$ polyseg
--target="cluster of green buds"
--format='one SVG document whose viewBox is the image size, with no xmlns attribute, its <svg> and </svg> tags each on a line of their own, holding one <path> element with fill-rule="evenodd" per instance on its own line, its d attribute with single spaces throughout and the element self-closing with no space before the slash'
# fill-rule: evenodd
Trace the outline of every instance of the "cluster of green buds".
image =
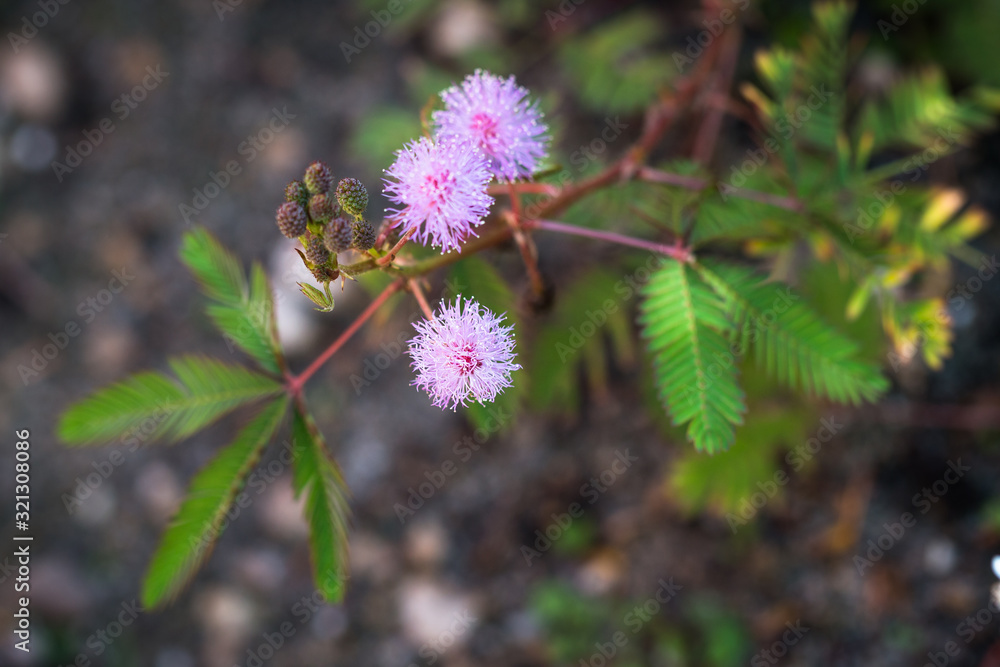
<svg viewBox="0 0 1000 667">
<path fill-rule="evenodd" d="M 333 301 L 329 291 L 329 282 L 343 275 L 339 268 L 337 254 L 351 249 L 366 253 L 375 246 L 376 230 L 363 216 L 368 203 L 368 194 L 363 184 L 356 178 L 343 178 L 335 187 L 331 171 L 325 163 L 317 161 L 309 165 L 301 181 L 293 181 L 286 186 L 284 203 L 276 210 L 276 222 L 281 233 L 288 238 L 300 240 L 303 249 L 298 253 L 316 280 L 324 285 L 325 294 L 308 285 L 300 285 L 304 294 L 325 310 L 333 309 Z"/>
</svg>

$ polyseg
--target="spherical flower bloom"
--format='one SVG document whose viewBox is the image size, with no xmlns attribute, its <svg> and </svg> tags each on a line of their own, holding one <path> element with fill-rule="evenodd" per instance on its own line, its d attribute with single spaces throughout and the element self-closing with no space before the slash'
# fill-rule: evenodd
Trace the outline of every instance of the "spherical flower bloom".
<svg viewBox="0 0 1000 667">
<path fill-rule="evenodd" d="M 515 356 L 512 326 L 503 326 L 503 316 L 497 316 L 470 297 L 463 303 L 460 295 L 452 305 L 445 303 L 433 320 L 414 323 L 419 334 L 409 342 L 409 350 L 417 376 L 412 384 L 428 392 L 435 406 L 455 410 L 459 404 L 466 406 L 469 400 L 481 403 L 494 400 L 504 388 L 511 386 L 511 373 L 521 367 L 513 362 Z"/>
<path fill-rule="evenodd" d="M 528 101 L 528 90 L 518 85 L 513 76 L 506 79 L 478 69 L 459 86 L 453 86 L 440 93 L 446 108 L 433 113 L 436 137 L 440 140 L 457 140 L 469 142 L 478 147 L 488 157 L 490 172 L 500 180 L 512 180 L 533 175 L 541 159 L 545 157 L 548 138 L 545 134 L 547 126 L 541 122 L 542 114 L 535 103 Z"/>
<path fill-rule="evenodd" d="M 490 178 L 485 157 L 471 145 L 453 142 L 432 142 L 425 137 L 398 150 L 396 162 L 385 172 L 392 180 L 384 179 L 384 192 L 390 200 L 402 208 L 387 208 L 386 213 L 404 232 L 416 227 L 414 238 L 423 245 L 442 246 L 442 253 L 452 248 L 458 250 L 461 242 L 470 235 L 474 236 L 473 227 L 480 225 L 494 199 L 487 194 L 487 184 Z"/>
</svg>

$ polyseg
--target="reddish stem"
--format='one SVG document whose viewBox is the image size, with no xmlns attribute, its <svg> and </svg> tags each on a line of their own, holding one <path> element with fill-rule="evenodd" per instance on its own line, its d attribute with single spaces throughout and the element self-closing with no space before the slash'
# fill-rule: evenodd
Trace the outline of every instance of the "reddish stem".
<svg viewBox="0 0 1000 667">
<path fill-rule="evenodd" d="M 707 188 L 709 184 L 707 180 L 699 177 L 676 174 L 659 170 L 649 167 L 643 167 L 638 170 L 637 177 L 641 180 L 649 182 L 671 185 L 693 190 L 701 190 Z"/>
<path fill-rule="evenodd" d="M 504 195 L 516 192 L 526 194 L 543 194 L 551 196 L 557 195 L 559 191 L 558 187 L 552 184 L 536 182 L 512 182 L 507 184 L 493 184 L 488 186 L 488 193 L 491 195 Z"/>
<path fill-rule="evenodd" d="M 694 160 L 705 165 L 710 162 L 718 138 L 721 132 L 721 125 L 725 109 L 717 105 L 705 103 L 711 102 L 716 95 L 721 95 L 728 99 L 728 91 L 731 85 L 738 59 L 741 37 L 738 25 L 722 39 L 719 47 L 718 60 L 721 64 L 715 76 L 703 94 L 701 105 L 709 107 L 708 112 L 704 117 L 696 135 L 693 151 Z"/>
<path fill-rule="evenodd" d="M 391 263 L 395 258 L 400 249 L 405 245 L 416 231 L 417 228 L 414 226 L 402 236 L 392 249 L 385 255 L 376 260 L 376 264 L 380 266 L 384 266 Z"/>
<path fill-rule="evenodd" d="M 513 183 L 508 183 L 508 192 L 515 223 L 521 218 L 521 203 L 520 196 Z"/>
<path fill-rule="evenodd" d="M 433 311 L 430 307 L 422 290 L 416 280 L 411 278 L 407 280 L 407 285 L 421 308 L 425 316 L 429 320 L 434 320 L 434 316 Z"/>
<path fill-rule="evenodd" d="M 801 212 L 805 210 L 804 204 L 799 200 L 786 196 L 741 188 L 722 183 L 720 187 L 723 194 L 762 203 L 797 212 Z M 707 189 L 711 184 L 708 180 L 697 177 L 681 175 L 663 171 L 648 167 L 643 167 L 638 170 L 637 177 L 643 181 L 670 185 L 695 190 Z"/>
<path fill-rule="evenodd" d="M 583 228 L 559 222 L 547 220 L 535 220 L 525 225 L 534 228 L 595 239 L 642 249 L 652 252 L 665 255 L 682 262 L 690 262 L 694 259 L 690 249 L 680 244 L 674 245 L 666 245 L 635 238 L 612 232 Z"/>
<path fill-rule="evenodd" d="M 522 213 L 520 196 L 511 183 L 509 189 L 509 193 L 511 204 L 511 210 L 510 215 L 505 216 L 507 223 L 511 226 L 514 239 L 522 256 L 535 297 L 541 300 L 545 291 L 545 285 L 537 264 L 537 251 L 531 240 L 522 228 Z"/>
<path fill-rule="evenodd" d="M 327 360 L 334 355 L 375 312 L 387 299 L 402 288 L 405 284 L 403 279 L 397 279 L 383 290 L 381 294 L 375 298 L 335 341 L 298 376 L 289 376 L 287 383 L 288 392 L 293 396 L 299 395 L 304 384 Z"/>
</svg>

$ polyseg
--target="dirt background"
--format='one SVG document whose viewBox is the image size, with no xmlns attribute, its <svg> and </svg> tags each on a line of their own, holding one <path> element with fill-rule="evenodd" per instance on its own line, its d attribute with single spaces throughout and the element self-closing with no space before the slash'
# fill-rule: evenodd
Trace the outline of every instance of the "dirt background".
<svg viewBox="0 0 1000 667">
<path fill-rule="evenodd" d="M 350 148 L 353 133 L 370 110 L 391 105 L 417 114 L 421 105 L 403 91 L 430 64 L 464 77 L 463 51 L 486 43 L 535 91 L 565 88 L 551 56 L 564 32 L 605 21 L 635 4 L 586 0 L 563 29 L 549 30 L 541 3 L 529 28 L 508 31 L 494 6 L 469 0 L 430 4 L 414 22 L 381 33 L 348 63 L 339 46 L 379 8 L 336 2 L 125 2 L 69 0 L 15 55 L 12 43 L 0 45 L 0 400 L 2 495 L 11 505 L 13 431 L 30 428 L 32 448 L 32 653 L 13 651 L 11 614 L 0 614 L 1 665 L 147 665 L 165 667 L 252 665 L 555 665 L 554 640 L 533 600 L 539 588 L 562 582 L 605 616 L 577 659 L 596 666 L 595 647 L 629 626 L 627 610 L 655 597 L 663 579 L 683 587 L 645 623 L 628 664 L 922 665 L 953 641 L 959 652 L 948 665 L 998 665 L 997 619 L 989 608 L 990 558 L 1000 547 L 1000 534 L 990 520 L 998 479 L 1000 284 L 987 281 L 957 324 L 954 356 L 942 372 L 905 378 L 880 406 L 856 412 L 825 410 L 847 426 L 817 453 L 819 465 L 791 478 L 785 496 L 735 536 L 718 516 L 684 517 L 663 492 L 663 480 L 683 443 L 666 440 L 642 409 L 633 371 L 614 370 L 609 394 L 568 422 L 529 414 L 461 461 L 454 446 L 474 433 L 460 416 L 436 410 L 412 387 L 406 361 L 394 360 L 359 396 L 347 380 L 409 331 L 405 308 L 367 328 L 311 384 L 309 400 L 355 495 L 351 585 L 343 606 L 314 605 L 303 521 L 276 450 L 260 465 L 250 507 L 242 509 L 191 586 L 165 611 L 130 613 L 147 562 L 188 481 L 241 422 L 240 414 L 177 446 L 69 450 L 53 441 L 57 413 L 92 389 L 186 351 L 237 359 L 200 311 L 201 298 L 176 256 L 189 222 L 206 226 L 245 260 L 259 259 L 271 267 L 281 298 L 282 333 L 294 368 L 303 368 L 366 302 L 363 290 L 349 288 L 329 316 L 310 311 L 294 288 L 294 256 L 271 222 L 284 185 L 314 158 L 326 159 L 337 174 L 363 177 L 379 210 L 378 169 Z M 585 513 L 589 537 L 571 553 L 554 549 L 527 564 L 520 548 L 581 497 L 580 487 L 627 449 L 637 459 Z M 994 133 L 934 174 L 966 188 L 995 218 L 1000 212 L 1000 142 Z M 912 499 L 958 460 L 972 467 L 861 577 L 852 558 L 914 506 Z M 903 61 L 933 58 L 934 2 L 891 45 Z M 403 523 L 393 507 L 453 458 L 459 471 Z M 231 160 L 240 170 L 196 215 L 182 212 Z M 89 135 L 101 140 L 71 173 L 55 173 L 50 164 Z M 80 331 L 33 375 L 20 371 L 70 324 Z M 679 29 L 698 24 L 694 4 L 649 3 Z M 7 2 L 0 9 L 4 36 L 39 9 L 37 2 Z M 786 622 L 809 630 L 773 663 L 759 652 L 780 643 Z M 550 241 L 541 243 L 542 267 L 557 283 L 565 255 Z M 855 24 L 870 33 L 891 7 L 862 8 Z M 0 609 L 14 609 L 13 575 L 3 570 Z M 273 121 L 278 132 L 258 150 L 243 143 Z M 804 3 L 767 3 L 764 16 L 805 11 Z M 10 510 L 0 522 L 4 557 L 15 528 Z M 99 480 L 77 504 L 67 501 L 88 476 Z M 995 229 L 975 244 L 990 255 L 1000 243 Z M 737 647 L 728 659 L 712 653 L 725 640 Z M 686 634 L 684 650 L 665 648 L 678 631 Z M 978 629 L 967 635 L 961 623 L 979 613 Z M 740 131 L 728 128 L 733 151 L 740 150 Z M 579 143 L 569 122 L 564 147 Z M 580 141 L 592 128 L 576 116 Z M 500 258 L 516 267 L 516 254 L 506 248 Z M 957 266 L 959 281 L 973 273 Z"/>
</svg>

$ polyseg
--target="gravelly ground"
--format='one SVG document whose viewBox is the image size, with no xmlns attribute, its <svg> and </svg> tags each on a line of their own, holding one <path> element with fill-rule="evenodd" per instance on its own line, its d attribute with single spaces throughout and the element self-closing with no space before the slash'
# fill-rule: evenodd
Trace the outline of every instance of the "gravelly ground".
<svg viewBox="0 0 1000 667">
<path fill-rule="evenodd" d="M 791 480 L 786 501 L 770 506 L 755 528 L 759 539 L 733 540 L 724 520 L 684 517 L 662 492 L 662 479 L 681 443 L 665 442 L 644 413 L 630 372 L 615 373 L 609 400 L 569 424 L 528 416 L 475 451 L 454 447 L 472 433 L 459 417 L 431 409 L 411 387 L 405 361 L 395 360 L 359 397 L 345 380 L 409 327 L 403 312 L 366 330 L 320 374 L 308 397 L 354 492 L 353 574 L 345 605 L 314 605 L 303 529 L 284 466 L 273 452 L 248 490 L 254 501 L 236 517 L 194 585 L 163 613 L 130 613 L 145 565 L 188 480 L 238 423 L 235 417 L 178 446 L 70 451 L 54 443 L 51 424 L 62 407 L 98 386 L 188 350 L 229 358 L 231 352 L 200 313 L 198 292 L 175 257 L 186 223 L 181 211 L 233 159 L 240 173 L 191 220 L 214 231 L 244 259 L 260 258 L 282 276 L 290 253 L 269 221 L 284 184 L 316 156 L 329 160 L 336 173 L 378 178 L 344 149 L 353 127 L 368 108 L 389 102 L 408 107 L 399 85 L 424 52 L 424 44 L 384 35 L 347 66 L 337 49 L 345 4 L 240 2 L 220 21 L 209 3 L 104 3 L 69 2 L 15 59 L 6 44 L 0 53 L 0 188 L 0 311 L 2 318 L 0 420 L 7 440 L 14 429 L 30 428 L 33 454 L 32 605 L 35 650 L 27 657 L 2 642 L 0 664 L 22 665 L 104 664 L 165 666 L 254 664 L 254 654 L 270 665 L 431 665 L 420 645 L 453 629 L 458 638 L 440 662 L 450 665 L 548 665 L 538 623 L 526 609 L 530 589 L 546 577 L 570 581 L 587 594 L 644 600 L 669 576 L 684 587 L 662 618 L 681 623 L 688 601 L 707 594 L 746 622 L 751 646 L 765 648 L 795 618 L 811 629 L 782 665 L 915 665 L 954 640 L 962 651 L 949 665 L 989 665 L 998 625 L 992 613 L 967 644 L 958 624 L 988 603 L 989 561 L 999 536 L 981 528 L 980 512 L 995 493 L 1000 463 L 996 434 L 1000 286 L 987 281 L 956 337 L 956 355 L 941 374 L 916 377 L 878 409 L 837 413 L 849 426 L 818 454 L 822 464 Z M 579 499 L 580 484 L 609 466 L 624 448 L 639 459 L 587 512 L 597 531 L 596 544 L 581 556 L 544 553 L 528 567 L 520 550 L 549 519 Z M 959 458 L 973 468 L 862 578 L 851 559 L 913 505 L 910 498 Z M 293 308 L 286 314 L 293 366 L 301 368 L 365 301 L 359 292 L 347 292 L 332 316 Z M 997 137 L 975 146 L 959 163 L 961 181 L 996 216 Z M 393 508 L 452 458 L 459 471 L 403 524 Z M 48 164 L 110 117 L 114 128 L 61 182 Z M 72 323 L 80 329 L 59 354 L 26 380 L 17 369 Z M 932 412 L 922 405 L 977 403 L 991 428 L 969 429 L 969 414 Z M 148 66 L 166 73 L 132 109 L 113 102 L 149 76 Z M 274 118 L 278 133 L 260 150 L 240 147 Z M 4 26 L 17 26 L 33 2 L 0 8 Z M 68 512 L 67 500 L 83 478 L 100 482 Z M 559 248 L 543 245 L 544 268 L 559 276 Z M 0 608 L 15 607 L 10 578 L 0 586 Z M 281 649 L 268 659 L 267 642 L 284 629 Z M 4 456 L 2 489 L 9 498 L 10 458 Z M 991 254 L 1000 236 L 992 231 L 979 245 Z M 104 304 L 102 290 L 128 283 Z M 3 614 L 0 627 L 8 638 L 13 619 Z M 293 302 L 290 280 L 277 280 Z M 6 512 L 3 535 L 15 532 Z M 129 623 L 117 638 L 116 618 Z"/>
</svg>

